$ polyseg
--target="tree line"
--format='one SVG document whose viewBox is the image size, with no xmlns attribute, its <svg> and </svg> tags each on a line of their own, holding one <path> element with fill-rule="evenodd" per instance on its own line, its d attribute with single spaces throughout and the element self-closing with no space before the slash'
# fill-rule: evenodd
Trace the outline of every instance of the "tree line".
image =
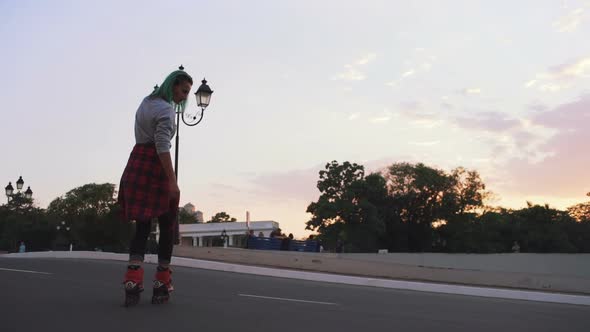
<svg viewBox="0 0 590 332">
<path fill-rule="evenodd" d="M 0 206 L 0 250 L 7 251 L 13 251 L 22 240 L 29 251 L 58 250 L 67 250 L 72 243 L 76 250 L 102 250 L 116 252 L 123 252 L 128 250 L 128 243 L 134 227 L 131 222 L 121 222 L 121 210 L 116 202 L 116 196 L 115 185 L 110 183 L 100 184 L 91 183 L 71 190 L 64 195 L 53 200 L 45 210 L 34 206 L 34 200 L 26 198 L 22 195 L 16 195 L 6 204 Z"/>
<path fill-rule="evenodd" d="M 14 195 L 8 203 L 0 206 L 0 251 L 15 251 L 21 242 L 25 243 L 27 251 L 68 250 L 71 243 L 75 250 L 101 250 L 113 252 L 127 252 L 131 235 L 134 230 L 133 222 L 125 222 L 122 217 L 122 212 L 116 201 L 115 185 L 110 183 L 99 184 L 91 183 L 70 190 L 64 195 L 53 200 L 45 210 L 35 206 L 33 199 L 27 199 L 24 195 L 18 194 Z M 237 220 L 224 212 L 220 212 L 213 215 L 209 223 L 232 222 Z M 196 217 L 183 209 L 179 209 L 179 223 L 196 223 Z M 155 236 L 151 235 L 147 246 L 153 250 L 156 245 Z M 153 222 L 152 226 L 155 233 L 157 223 Z"/>
<path fill-rule="evenodd" d="M 374 252 L 379 249 L 386 249 L 392 252 L 440 252 L 497 253 L 516 251 L 523 252 L 590 252 L 590 201 L 575 205 L 564 211 L 527 202 L 527 207 L 517 210 L 486 206 L 486 201 L 492 194 L 486 188 L 477 171 L 459 167 L 449 172 L 419 163 L 394 163 L 381 172 L 365 175 L 364 167 L 356 163 L 331 161 L 319 174 L 317 185 L 320 195 L 317 201 L 310 203 L 306 211 L 312 215 L 305 228 L 317 232 L 325 248 L 335 248 L 338 243 L 343 243 L 345 252 Z"/>
<path fill-rule="evenodd" d="M 487 206 L 486 201 L 491 195 L 477 172 L 460 167 L 448 172 L 421 164 L 396 163 L 381 172 L 366 175 L 363 166 L 356 163 L 331 161 L 319 174 L 317 185 L 320 195 L 317 201 L 310 203 L 306 210 L 312 215 L 305 228 L 316 232 L 324 247 L 329 250 L 342 245 L 344 252 L 375 252 L 380 249 L 387 249 L 392 252 L 451 252 L 496 253 L 516 251 L 525 252 L 590 252 L 590 202 L 581 203 L 564 210 L 528 203 L 527 207 L 518 210 Z M 115 184 L 98 184 L 92 183 L 78 187 L 55 199 L 44 209 L 36 207 L 33 200 L 17 194 L 6 204 L 0 206 L 0 251 L 15 251 L 22 240 L 29 251 L 52 250 L 65 250 L 72 244 L 76 250 L 101 250 L 126 253 L 134 227 L 132 223 L 122 221 L 120 209 L 116 202 Z M 218 212 L 207 222 L 234 222 L 237 220 L 224 212 Z M 196 219 L 181 208 L 179 218 L 181 223 L 195 223 Z M 152 236 L 149 244 L 154 246 L 155 240 Z"/>
</svg>

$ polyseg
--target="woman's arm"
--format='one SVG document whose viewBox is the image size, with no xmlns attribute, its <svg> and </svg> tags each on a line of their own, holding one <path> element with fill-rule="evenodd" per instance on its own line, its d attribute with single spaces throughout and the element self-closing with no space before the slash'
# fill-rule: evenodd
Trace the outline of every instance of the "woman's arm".
<svg viewBox="0 0 590 332">
<path fill-rule="evenodd" d="M 180 191 L 177 183 L 176 178 L 172 164 L 170 152 L 164 152 L 158 154 L 161 163 L 165 173 L 169 179 L 169 183 L 170 199 L 175 199 L 180 197 Z"/>
</svg>

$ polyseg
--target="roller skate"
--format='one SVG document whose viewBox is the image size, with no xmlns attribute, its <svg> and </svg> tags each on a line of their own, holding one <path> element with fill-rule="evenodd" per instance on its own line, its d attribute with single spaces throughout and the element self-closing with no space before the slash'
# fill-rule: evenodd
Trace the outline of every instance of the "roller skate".
<svg viewBox="0 0 590 332">
<path fill-rule="evenodd" d="M 124 283 L 123 281 L 125 292 L 125 299 L 124 306 L 127 307 L 136 305 L 140 299 L 140 293 L 144 290 L 143 283 L 143 279 L 144 271 L 142 267 L 138 265 L 128 265 L 126 273 Z"/>
<path fill-rule="evenodd" d="M 172 285 L 171 275 L 172 271 L 168 268 L 164 268 L 158 265 L 157 270 L 153 284 L 153 289 L 152 304 L 163 304 L 169 301 L 170 294 L 174 289 Z"/>
</svg>

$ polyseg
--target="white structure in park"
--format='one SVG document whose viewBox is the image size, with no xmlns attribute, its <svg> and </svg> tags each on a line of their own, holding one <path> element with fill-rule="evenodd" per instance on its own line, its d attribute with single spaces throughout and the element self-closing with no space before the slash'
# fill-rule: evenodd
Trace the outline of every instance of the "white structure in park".
<svg viewBox="0 0 590 332">
<path fill-rule="evenodd" d="M 227 246 L 244 247 L 247 236 L 250 230 L 258 237 L 270 237 L 271 231 L 279 229 L 279 224 L 274 221 L 252 221 L 250 222 L 235 222 L 213 223 L 183 224 L 179 224 L 179 231 L 181 239 L 181 246 L 195 246 L 203 247 L 212 246 L 213 240 L 222 238 L 222 234 L 227 235 Z"/>
</svg>

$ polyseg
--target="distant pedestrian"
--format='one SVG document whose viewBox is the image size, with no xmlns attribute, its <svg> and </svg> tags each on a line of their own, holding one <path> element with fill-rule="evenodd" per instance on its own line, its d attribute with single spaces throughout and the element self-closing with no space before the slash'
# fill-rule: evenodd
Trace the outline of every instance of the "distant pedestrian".
<svg viewBox="0 0 590 332">
<path fill-rule="evenodd" d="M 164 82 L 142 101 L 135 115 L 135 144 L 121 179 L 118 201 L 122 208 L 126 220 L 135 220 L 135 237 L 131 240 L 129 262 L 125 276 L 126 305 L 135 305 L 139 299 L 139 295 L 143 290 L 143 263 L 147 240 L 151 230 L 151 219 L 158 218 L 159 227 L 158 265 L 153 288 L 152 303 L 166 303 L 172 290 L 170 264 L 174 242 L 178 243 L 177 218 L 180 192 L 175 175 L 170 154 L 171 140 L 175 133 L 175 113 L 183 111 L 193 83 L 192 78 L 182 70 L 177 70 L 168 75 Z"/>
<path fill-rule="evenodd" d="M 255 249 L 256 245 L 257 238 L 254 232 L 254 230 L 249 230 L 248 234 L 247 232 L 246 244 L 246 248 L 249 249 Z"/>
<path fill-rule="evenodd" d="M 512 248 L 511 248 L 513 253 L 519 253 L 520 251 L 520 247 L 517 241 L 514 241 L 513 244 Z"/>
<path fill-rule="evenodd" d="M 339 239 L 337 241 L 336 248 L 336 252 L 338 253 L 342 253 L 343 251 L 343 241 Z"/>
<path fill-rule="evenodd" d="M 24 242 L 22 241 L 21 240 L 19 247 L 19 253 L 23 253 L 26 252 L 26 246 Z"/>
</svg>

